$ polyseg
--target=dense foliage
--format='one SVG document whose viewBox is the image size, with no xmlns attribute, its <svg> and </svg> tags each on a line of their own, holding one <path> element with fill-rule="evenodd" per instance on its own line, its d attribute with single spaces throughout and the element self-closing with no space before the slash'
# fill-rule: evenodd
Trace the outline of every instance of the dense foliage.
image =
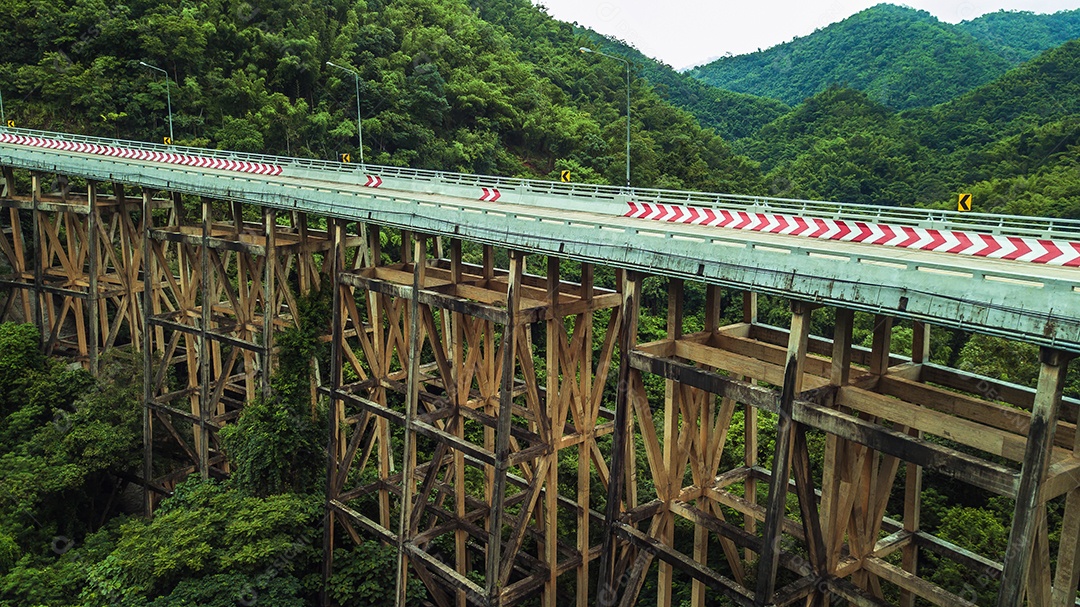
<svg viewBox="0 0 1080 607">
<path fill-rule="evenodd" d="M 1075 41 L 1080 10 L 1047 17 L 1001 12 L 953 27 L 913 10 L 880 5 L 790 45 L 714 64 L 742 70 L 724 86 L 757 82 L 788 103 L 714 88 L 673 71 L 621 43 L 553 19 L 527 0 L 323 0 L 311 3 L 209 1 L 129 2 L 8 0 L 0 3 L 0 84 L 7 112 L 21 126 L 154 140 L 166 133 L 166 85 L 157 73 L 138 67 L 142 59 L 168 71 L 179 143 L 326 158 L 356 148 L 353 76 L 326 66 L 326 61 L 359 68 L 366 161 L 385 164 L 549 178 L 568 168 L 579 182 L 622 183 L 626 119 L 623 63 L 576 51 L 582 45 L 630 59 L 633 184 L 828 199 L 871 204 L 952 206 L 958 190 L 973 192 L 978 210 L 1080 218 L 1080 41 Z M 141 357 L 118 351 L 95 380 L 78 367 L 41 356 L 35 327 L 0 324 L 0 607 L 209 606 L 314 604 L 321 584 L 319 569 L 326 412 L 311 402 L 312 365 L 326 364 L 327 295 L 316 294 L 302 302 L 300 326 L 279 335 L 280 363 L 272 395 L 254 400 L 221 436 L 233 470 L 228 481 L 187 481 L 165 500 L 153 521 L 141 518 L 139 497 Z M 999 555 L 1007 537 L 1009 506 L 947 481 L 925 494 L 924 528 L 969 549 Z M 935 330 L 931 360 L 1030 386 L 1038 373 L 1035 349 L 990 337 Z M 381 605 L 393 583 L 394 553 L 374 543 L 343 543 L 327 592 L 340 605 Z M 659 339 L 666 328 L 666 280 L 651 276 L 643 286 L 641 338 Z M 969 573 L 931 556 L 921 570 L 934 581 L 959 588 Z M 704 289 L 689 287 L 685 303 L 688 328 L 703 326 Z M 760 318 L 778 326 L 790 319 L 783 302 L 762 296 Z M 743 419 L 738 413 L 724 455 L 725 466 L 741 459 Z M 760 454 L 768 462 L 774 418 L 762 415 Z M 912 328 L 901 322 L 892 334 L 898 354 L 910 348 Z M 854 340 L 869 346 L 873 318 L 859 314 Z M 824 308 L 813 316 L 814 334 L 830 335 L 832 318 Z M 724 302 L 725 322 L 741 318 L 738 300 Z M 576 462 L 560 461 L 560 477 L 575 482 Z M 1080 396 L 1080 377 L 1069 375 L 1068 394 Z M 663 381 L 648 385 L 652 397 L 662 399 Z"/>
<path fill-rule="evenodd" d="M 771 193 L 779 196 L 817 198 L 886 205 L 928 205 L 955 209 L 955 193 L 966 190 L 974 195 L 978 211 L 1071 218 L 1080 217 L 1080 175 L 1075 158 L 1080 142 L 1080 90 L 1074 76 L 1080 68 L 1080 41 L 1072 41 L 1010 71 L 997 80 L 941 105 L 898 113 L 870 99 L 867 94 L 848 88 L 832 87 L 812 97 L 750 137 L 739 141 L 735 147 L 763 165 Z"/>
<path fill-rule="evenodd" d="M 1013 62 L 1017 63 L 1031 59 L 1044 51 L 1060 45 L 1067 41 L 1080 37 L 1080 10 L 1064 11 L 1049 15 L 1026 12 L 1004 10 L 986 14 L 975 19 L 958 24 L 958 28 L 970 34 L 991 48 L 998 54 Z"/>
<path fill-rule="evenodd" d="M 657 93 L 675 105 L 689 111 L 703 126 L 714 129 L 718 134 L 726 139 L 736 139 L 751 136 L 766 124 L 790 111 L 790 106 L 778 100 L 741 93 L 712 86 L 688 75 L 676 71 L 666 64 L 647 57 L 635 48 L 623 42 L 606 37 L 587 29 L 581 29 L 599 51 L 628 58 L 634 64 L 635 74 L 648 81 L 655 89 Z"/>
<path fill-rule="evenodd" d="M 324 64 L 329 61 L 358 70 L 366 161 L 383 164 L 537 177 L 557 177 L 559 169 L 571 168 L 581 181 L 621 183 L 625 157 L 625 86 L 620 67 L 576 51 L 589 41 L 522 0 L 478 0 L 473 7 L 464 0 L 325 0 L 315 3 L 252 3 L 236 0 L 104 3 L 99 1 L 43 3 L 17 0 L 0 4 L 0 17 L 7 25 L 0 34 L 0 89 L 5 93 L 7 114 L 22 126 L 159 141 L 166 132 L 166 83 L 161 74 L 138 65 L 141 60 L 166 70 L 170 79 L 177 143 L 328 158 L 357 148 L 354 76 Z M 632 89 L 633 177 L 636 184 L 733 190 L 759 190 L 760 180 L 754 166 L 732 155 L 722 140 L 638 81 Z M 506 19 L 486 21 L 479 14 L 505 15 Z"/>
<path fill-rule="evenodd" d="M 927 12 L 883 3 L 791 42 L 749 54 L 723 58 L 690 70 L 688 74 L 716 87 L 777 99 L 793 105 L 832 85 L 846 85 L 867 92 L 872 99 L 897 110 L 941 103 L 996 78 L 1015 65 L 1080 34 L 1080 10 L 1039 17 L 1025 13 L 1001 13 L 956 26 L 941 22 Z M 1033 36 L 1028 36 L 1027 25 L 1037 25 Z"/>
</svg>

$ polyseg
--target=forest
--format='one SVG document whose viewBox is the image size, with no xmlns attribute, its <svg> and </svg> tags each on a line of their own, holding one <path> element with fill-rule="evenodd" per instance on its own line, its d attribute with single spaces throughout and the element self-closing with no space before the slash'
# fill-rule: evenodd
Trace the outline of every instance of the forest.
<svg viewBox="0 0 1080 607">
<path fill-rule="evenodd" d="M 621 42 L 553 18 L 527 0 L 428 0 L 208 1 L 0 0 L 0 88 L 7 117 L 21 127 L 157 142 L 168 133 L 167 93 L 171 95 L 177 144 L 326 159 L 356 150 L 357 119 L 352 76 L 324 65 L 328 61 L 358 69 L 365 159 L 376 164 L 556 180 L 567 169 L 582 183 L 620 184 L 623 179 L 626 93 L 622 63 L 577 51 L 583 45 L 631 60 L 631 160 L 633 186 L 831 200 L 878 205 L 955 208 L 957 192 L 973 192 L 977 211 L 1080 219 L 1080 44 L 1077 11 L 1044 18 L 1024 13 L 995 13 L 952 29 L 936 26 L 923 13 L 882 5 L 808 37 L 862 64 L 845 65 L 816 46 L 790 46 L 728 61 L 741 72 L 721 82 L 698 70 L 682 75 Z M 141 464 L 141 358 L 122 348 L 111 352 L 96 379 L 76 364 L 42 356 L 36 327 L 15 323 L 0 324 L 0 607 L 315 606 L 323 586 L 321 560 L 326 419 L 309 415 L 306 393 L 312 356 L 325 365 L 326 301 L 315 296 L 299 328 L 279 337 L 283 352 L 271 399 L 253 401 L 223 437 L 234 471 L 226 481 L 186 480 L 149 520 L 132 500 Z M 948 483 L 924 495 L 924 528 L 981 554 L 1004 554 L 1012 504 Z M 1030 387 L 1037 380 L 1037 348 L 964 332 L 935 331 L 930 360 Z M 339 548 L 326 596 L 338 605 L 382 605 L 393 583 L 394 549 L 369 542 Z M 652 277 L 644 284 L 642 339 L 663 331 L 667 282 Z M 961 588 L 971 573 L 929 557 L 921 572 L 934 582 Z M 884 28 L 915 41 L 903 56 L 864 46 Z M 789 317 L 783 302 L 762 297 L 761 321 L 782 327 Z M 926 80 L 906 81 L 869 59 L 884 56 Z M 911 324 L 898 323 L 893 338 L 899 352 L 911 347 Z M 826 309 L 814 314 L 814 334 L 829 336 L 833 320 Z M 789 79 L 738 91 L 733 83 L 764 82 L 768 74 Z M 857 326 L 856 342 L 870 344 L 870 317 Z M 1080 376 L 1072 369 L 1067 395 L 1080 398 Z M 723 457 L 735 460 L 744 446 L 733 437 Z M 169 79 L 139 65 L 141 61 L 163 68 Z M 704 314 L 688 303 L 687 316 Z"/>
</svg>

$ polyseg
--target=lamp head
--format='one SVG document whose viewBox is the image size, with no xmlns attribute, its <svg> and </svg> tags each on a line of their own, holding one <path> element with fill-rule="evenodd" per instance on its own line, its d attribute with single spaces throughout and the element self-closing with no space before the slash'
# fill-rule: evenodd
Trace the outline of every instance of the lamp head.
<svg viewBox="0 0 1080 607">
<path fill-rule="evenodd" d="M 584 47 L 580 47 L 578 52 L 585 53 L 592 53 L 595 52 L 591 49 Z"/>
</svg>

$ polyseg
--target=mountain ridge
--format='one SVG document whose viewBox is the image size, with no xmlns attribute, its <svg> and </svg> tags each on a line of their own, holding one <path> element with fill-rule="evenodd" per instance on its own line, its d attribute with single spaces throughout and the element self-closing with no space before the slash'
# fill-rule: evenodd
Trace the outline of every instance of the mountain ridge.
<svg viewBox="0 0 1080 607">
<path fill-rule="evenodd" d="M 755 53 L 722 58 L 684 73 L 718 88 L 781 100 L 791 106 L 835 84 L 848 85 L 868 93 L 873 100 L 898 110 L 930 106 L 950 100 L 1000 76 L 1017 64 L 1080 34 L 1080 9 L 1047 15 L 1013 12 L 994 13 L 956 25 L 944 23 L 925 11 L 882 3 L 805 36 Z M 1024 29 L 1029 24 L 1037 29 L 1038 37 L 1025 37 Z"/>
</svg>

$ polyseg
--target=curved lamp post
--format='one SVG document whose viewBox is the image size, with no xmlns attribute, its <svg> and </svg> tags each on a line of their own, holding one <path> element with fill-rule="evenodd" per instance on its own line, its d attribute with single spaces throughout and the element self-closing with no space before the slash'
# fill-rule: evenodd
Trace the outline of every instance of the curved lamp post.
<svg viewBox="0 0 1080 607">
<path fill-rule="evenodd" d="M 171 142 L 174 141 L 173 120 L 171 106 L 171 79 L 166 71 L 162 69 L 139 60 L 139 65 L 160 72 L 165 75 L 167 90 L 168 117 L 169 119 L 169 138 Z"/>
<path fill-rule="evenodd" d="M 354 76 L 356 88 L 357 119 L 358 127 L 358 137 L 360 164 L 364 164 L 362 136 L 362 131 L 360 101 L 359 82 L 360 74 L 355 70 L 327 61 L 326 65 L 351 73 Z"/>
<path fill-rule="evenodd" d="M 630 185 L 630 145 L 631 135 L 630 118 L 631 102 L 630 75 L 630 62 L 625 58 L 609 54 L 584 47 L 580 47 L 579 52 L 586 53 L 596 54 L 623 62 L 626 70 L 626 96 L 627 100 L 626 111 L 627 122 L 626 145 L 626 184 L 629 189 Z"/>
</svg>

